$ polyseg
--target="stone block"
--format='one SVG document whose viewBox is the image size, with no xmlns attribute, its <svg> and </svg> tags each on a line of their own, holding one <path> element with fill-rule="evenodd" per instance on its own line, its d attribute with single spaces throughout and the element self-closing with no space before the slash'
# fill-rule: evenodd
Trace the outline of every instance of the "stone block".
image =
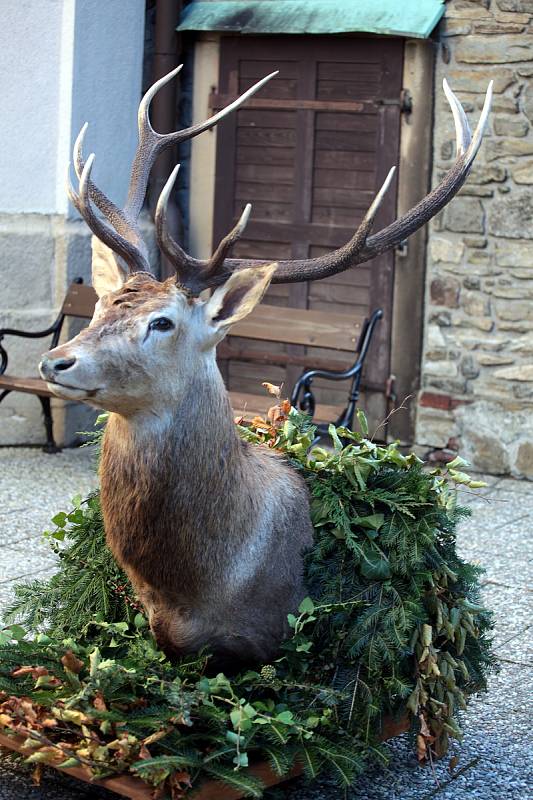
<svg viewBox="0 0 533 800">
<path fill-rule="evenodd" d="M 495 200 L 490 206 L 488 216 L 488 229 L 491 234 L 498 237 L 526 239 L 533 239 L 533 227 L 531 223 L 533 216 L 533 190 L 525 189 L 511 193 L 508 197 Z"/>
<path fill-rule="evenodd" d="M 490 80 L 494 80 L 494 92 L 498 94 L 502 93 L 517 80 L 513 69 L 503 68 L 485 68 L 475 69 L 477 70 L 461 69 L 452 69 L 447 72 L 446 76 L 450 85 L 454 92 L 471 92 L 484 95 L 487 89 Z"/>
<path fill-rule="evenodd" d="M 533 0 L 497 0 L 497 5 L 500 10 L 506 12 L 529 13 L 533 14 Z"/>
<path fill-rule="evenodd" d="M 479 433 L 471 429 L 467 434 L 462 437 L 463 444 L 468 458 L 475 468 L 481 471 L 496 474 L 508 474 L 510 471 L 509 454 L 505 446 L 498 440 L 498 431 L 483 433 Z"/>
<path fill-rule="evenodd" d="M 492 182 L 503 182 L 507 176 L 507 170 L 503 167 L 499 165 L 490 165 L 474 162 L 474 166 L 471 171 L 468 177 L 468 181 L 475 184 L 486 184 Z"/>
<path fill-rule="evenodd" d="M 525 114 L 530 121 L 533 121 L 533 86 L 530 84 L 526 84 L 521 98 L 521 102 L 523 110 Z"/>
<path fill-rule="evenodd" d="M 514 181 L 519 184 L 533 184 L 533 161 L 530 160 L 511 169 L 511 173 Z"/>
<path fill-rule="evenodd" d="M 465 236 L 463 239 L 464 244 L 468 247 L 477 248 L 485 248 L 487 245 L 487 239 L 482 236 Z"/>
<path fill-rule="evenodd" d="M 480 369 L 479 365 L 477 361 L 472 355 L 468 354 L 462 358 L 460 365 L 460 370 L 463 376 L 468 379 L 472 379 L 477 378 L 480 373 Z"/>
<path fill-rule="evenodd" d="M 502 366 L 509 365 L 514 363 L 515 359 L 510 356 L 501 356 L 488 353 L 486 354 L 480 353 L 477 359 L 480 365 L 489 367 L 494 366 Z"/>
<path fill-rule="evenodd" d="M 426 375 L 445 377 L 449 378 L 458 376 L 458 367 L 456 363 L 448 360 L 439 360 L 435 361 L 426 361 L 423 365 L 422 371 Z"/>
<path fill-rule="evenodd" d="M 514 22 L 503 22 L 499 20 L 492 22 L 484 22 L 474 23 L 473 30 L 475 34 L 499 35 L 506 33 L 522 33 L 525 29 L 525 24 Z"/>
<path fill-rule="evenodd" d="M 449 439 L 457 433 L 457 427 L 454 422 L 453 414 L 449 411 L 438 409 L 419 407 L 417 410 L 416 429 L 416 442 L 427 447 L 446 447 Z"/>
<path fill-rule="evenodd" d="M 481 282 L 479 277 L 471 276 L 467 276 L 463 281 L 463 285 L 466 289 L 471 290 L 479 290 L 481 287 Z"/>
<path fill-rule="evenodd" d="M 496 313 L 501 320 L 520 322 L 526 320 L 533 320 L 533 308 L 531 303 L 522 301 L 497 300 L 495 303 Z"/>
<path fill-rule="evenodd" d="M 465 248 L 463 243 L 457 240 L 436 236 L 430 237 L 430 253 L 431 257 L 434 262 L 444 262 L 457 264 L 461 262 Z"/>
<path fill-rule="evenodd" d="M 472 35 L 458 42 L 455 48 L 455 57 L 458 62 L 473 64 L 507 64 L 515 62 L 524 62 L 533 61 L 533 36 L 519 36 L 515 34 L 505 34 L 497 37 L 477 35 Z"/>
<path fill-rule="evenodd" d="M 519 110 L 519 104 L 517 99 L 503 94 L 493 95 L 493 100 L 491 106 L 491 111 L 494 113 L 499 113 L 516 114 Z M 480 95 L 478 99 L 477 105 L 480 110 L 483 107 L 484 101 L 484 95 Z"/>
<path fill-rule="evenodd" d="M 507 367 L 503 369 L 495 371 L 494 376 L 501 380 L 527 382 L 533 382 L 533 364 L 523 364 L 521 365 Z"/>
<path fill-rule="evenodd" d="M 445 209 L 444 220 L 445 227 L 454 232 L 479 233 L 484 233 L 484 214 L 483 207 L 480 201 L 475 198 L 461 197 L 456 199 Z"/>
<path fill-rule="evenodd" d="M 453 325 L 457 327 L 466 328 L 474 328 L 481 331 L 489 332 L 493 330 L 494 326 L 494 321 L 489 317 L 484 317 L 468 316 L 466 317 L 458 316 L 453 319 Z"/>
<path fill-rule="evenodd" d="M 457 308 L 459 304 L 460 285 L 458 281 L 452 278 L 446 277 L 436 277 L 431 281 L 430 290 L 430 296 L 432 304 L 446 306 L 450 308 Z"/>
<path fill-rule="evenodd" d="M 462 293 L 461 300 L 461 306 L 467 315 L 477 317 L 488 317 L 490 314 L 490 299 L 481 293 L 472 291 L 466 291 Z"/>
<path fill-rule="evenodd" d="M 446 341 L 442 332 L 441 328 L 437 325 L 432 324 L 428 325 L 427 332 L 427 343 L 428 347 L 434 349 L 438 348 L 442 348 L 446 346 Z"/>
<path fill-rule="evenodd" d="M 7 309 L 24 309 L 30 306 L 38 308 L 49 308 L 53 303 L 52 288 L 52 276 L 54 272 L 54 244 L 47 220 L 35 215 L 21 215 L 15 217 L 11 215 L 3 217 L 0 221 L 0 251 L 2 255 L 2 268 L 6 273 L 2 283 L 2 308 Z"/>
<path fill-rule="evenodd" d="M 497 242 L 495 252 L 495 256 L 496 264 L 503 267 L 533 267 L 533 243 L 529 242 Z"/>
<path fill-rule="evenodd" d="M 488 162 L 508 157 L 533 155 L 533 141 L 521 139 L 499 139 L 495 140 L 487 140 L 484 145 L 484 149 L 485 157 Z"/>
<path fill-rule="evenodd" d="M 530 480 L 533 480 L 533 441 L 524 441 L 519 445 L 515 464 L 516 470 Z"/>
<path fill-rule="evenodd" d="M 506 116 L 493 117 L 493 130 L 496 135 L 501 136 L 522 137 L 527 135 L 529 128 L 529 123 L 524 119 L 516 119 Z"/>
</svg>

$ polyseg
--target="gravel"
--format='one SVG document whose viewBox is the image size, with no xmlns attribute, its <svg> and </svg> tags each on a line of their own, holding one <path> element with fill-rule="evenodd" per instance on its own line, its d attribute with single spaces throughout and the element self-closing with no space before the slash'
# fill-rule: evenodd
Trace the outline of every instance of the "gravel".
<svg viewBox="0 0 533 800">
<path fill-rule="evenodd" d="M 490 680 L 488 693 L 473 699 L 463 721 L 464 741 L 452 745 L 449 756 L 434 765 L 434 769 L 418 767 L 411 739 L 407 734 L 387 744 L 390 760 L 387 768 L 371 767 L 346 795 L 346 800 L 461 800 L 525 800 L 533 795 L 533 750 L 531 746 L 531 688 L 533 684 L 532 619 L 533 557 L 533 483 L 488 477 L 489 487 L 474 495 L 465 492 L 461 500 L 472 508 L 473 516 L 462 524 L 459 537 L 460 554 L 487 567 L 483 588 L 484 601 L 496 614 L 495 650 L 501 662 L 501 671 Z M 52 457 L 35 449 L 0 448 L 0 549 L 0 609 L 9 601 L 14 583 L 36 575 L 43 577 L 54 568 L 54 561 L 40 535 L 56 512 L 67 507 L 72 496 L 86 493 L 96 485 L 90 449 L 69 450 Z M 0 757 L 0 800 L 65 800 L 73 798 L 111 800 L 118 795 L 71 780 L 48 769 L 39 787 L 32 786 L 30 769 L 8 757 Z M 324 780 L 309 786 L 302 778 L 268 792 L 272 800 L 343 800 L 344 794 L 333 782 Z M 450 772 L 451 756 L 457 756 L 458 762 Z"/>
</svg>

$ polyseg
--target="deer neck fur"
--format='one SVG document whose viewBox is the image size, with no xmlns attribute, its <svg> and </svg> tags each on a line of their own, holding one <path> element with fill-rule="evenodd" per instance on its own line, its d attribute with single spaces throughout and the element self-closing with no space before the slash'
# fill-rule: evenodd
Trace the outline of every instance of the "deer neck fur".
<svg viewBox="0 0 533 800">
<path fill-rule="evenodd" d="M 259 489 L 252 465 L 255 450 L 240 439 L 235 429 L 229 400 L 214 358 L 205 371 L 198 371 L 170 407 L 154 408 L 127 416 L 111 414 L 104 437 L 101 466 L 101 486 L 102 506 L 108 542 L 117 559 L 127 570 L 137 588 L 144 583 L 157 587 L 167 600 L 169 591 L 176 602 L 181 602 L 178 594 L 189 599 L 201 593 L 203 586 L 229 578 L 223 567 L 242 549 L 244 540 L 257 522 Z M 177 587 L 176 569 L 181 573 Z"/>
</svg>

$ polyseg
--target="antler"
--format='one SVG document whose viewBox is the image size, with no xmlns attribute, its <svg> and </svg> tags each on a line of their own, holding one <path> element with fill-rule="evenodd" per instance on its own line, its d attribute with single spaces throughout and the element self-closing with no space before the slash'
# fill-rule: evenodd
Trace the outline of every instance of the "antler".
<svg viewBox="0 0 533 800">
<path fill-rule="evenodd" d="M 183 130 L 161 135 L 153 129 L 149 117 L 149 107 L 152 99 L 159 90 L 181 71 L 182 64 L 157 81 L 146 93 L 139 104 L 138 119 L 139 140 L 132 166 L 127 200 L 123 209 L 118 208 L 90 179 L 94 158 L 92 153 L 85 163 L 82 153 L 83 143 L 88 124 L 84 124 L 74 144 L 73 157 L 76 174 L 79 180 L 78 193 L 68 184 L 69 197 L 96 237 L 120 257 L 131 271 L 149 271 L 148 254 L 139 229 L 138 218 L 144 201 L 150 172 L 157 157 L 168 147 L 191 138 L 213 127 L 223 118 L 239 107 L 278 72 L 273 72 L 256 83 L 229 105 L 208 119 Z M 102 212 L 103 217 L 97 216 L 92 203 Z"/>
<path fill-rule="evenodd" d="M 465 114 L 459 101 L 444 79 L 443 88 L 453 114 L 456 132 L 456 162 L 437 186 L 408 212 L 374 235 L 370 234 L 376 214 L 394 175 L 395 167 L 390 170 L 383 184 L 354 235 L 349 242 L 337 250 L 316 258 L 286 261 L 281 260 L 272 282 L 283 283 L 322 279 L 363 263 L 394 247 L 421 227 L 441 210 L 457 193 L 465 181 L 480 146 L 491 105 L 493 81 L 489 83 L 482 111 L 473 136 Z M 169 236 L 166 224 L 166 204 L 177 174 L 177 167 L 171 175 L 159 199 L 156 214 L 156 229 L 159 244 L 176 268 L 179 281 L 195 292 L 222 284 L 233 271 L 245 267 L 258 266 L 271 262 L 224 258 L 229 249 L 241 235 L 249 215 L 248 205 L 238 224 L 219 246 L 211 259 L 203 260 L 192 258 Z"/>
</svg>

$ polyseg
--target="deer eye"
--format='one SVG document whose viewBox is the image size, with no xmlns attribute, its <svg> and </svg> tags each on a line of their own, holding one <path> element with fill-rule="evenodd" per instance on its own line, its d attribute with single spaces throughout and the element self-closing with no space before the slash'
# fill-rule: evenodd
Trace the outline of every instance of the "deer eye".
<svg viewBox="0 0 533 800">
<path fill-rule="evenodd" d="M 173 322 L 169 319 L 164 317 L 160 317 L 153 320 L 149 323 L 149 330 L 166 331 L 173 329 L 175 327 Z"/>
</svg>

